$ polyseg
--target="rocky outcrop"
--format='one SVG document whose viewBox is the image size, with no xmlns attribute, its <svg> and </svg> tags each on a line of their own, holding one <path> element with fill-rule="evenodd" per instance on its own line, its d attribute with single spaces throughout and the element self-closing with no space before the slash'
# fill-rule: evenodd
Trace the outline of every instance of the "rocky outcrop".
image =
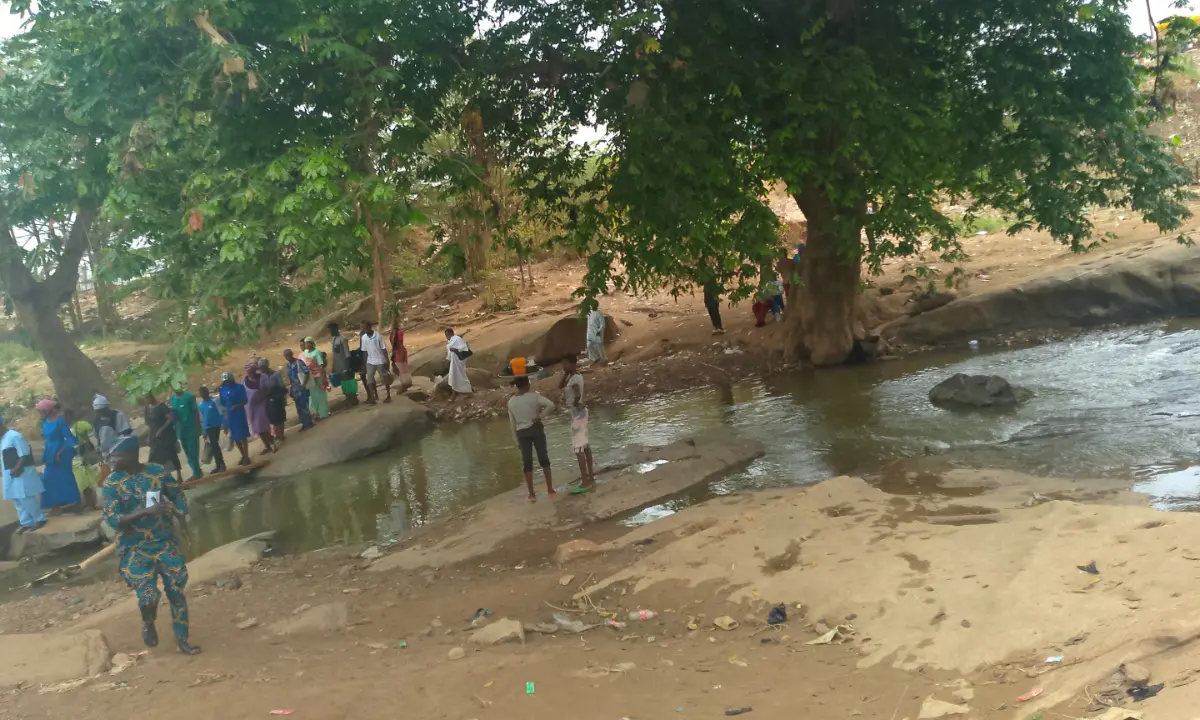
<svg viewBox="0 0 1200 720">
<path fill-rule="evenodd" d="M 391 403 L 359 407 L 340 413 L 336 420 L 322 422 L 302 435 L 294 435 L 298 439 L 284 443 L 282 449 L 270 458 L 270 464 L 258 472 L 260 477 L 285 477 L 324 466 L 351 461 L 379 453 L 408 442 L 415 442 L 433 427 L 433 418 L 429 410 L 406 397 L 394 395 Z"/>
<path fill-rule="evenodd" d="M 1014 407 L 1032 396 L 1032 392 L 1026 389 L 1012 386 L 1007 380 L 998 376 L 968 375 L 959 373 L 935 386 L 929 393 L 930 402 L 937 406 L 951 409 L 972 408 L 1003 408 Z"/>
<path fill-rule="evenodd" d="M 0 665 L 0 688 L 55 683 L 91 677 L 108 669 L 111 655 L 104 636 L 98 629 L 56 635 L 42 634 L 0 634 L 0 656 L 5 659 Z"/>
<path fill-rule="evenodd" d="M 96 512 L 80 515 L 62 515 L 49 518 L 47 525 L 37 532 L 12 535 L 9 540 L 7 558 L 14 560 L 57 552 L 74 546 L 99 543 L 102 538 L 100 513 Z"/>
<path fill-rule="evenodd" d="M 495 328 L 481 328 L 464 336 L 474 353 L 468 361 L 468 366 L 482 369 L 493 375 L 498 374 L 513 357 L 535 358 L 543 365 L 559 362 L 565 355 L 584 352 L 586 344 L 586 321 L 572 312 L 565 316 L 550 316 L 535 319 L 522 326 L 505 325 Z M 414 352 L 410 359 L 412 374 L 430 376 L 443 374 L 446 369 L 446 352 L 444 343 Z M 610 343 L 618 336 L 617 324 L 611 316 L 606 316 L 605 342 Z"/>
<path fill-rule="evenodd" d="M 881 335 L 892 344 L 918 346 L 958 342 L 974 338 L 1033 330 L 1081 328 L 1111 324 L 1148 322 L 1163 318 L 1200 315 L 1200 249 L 1170 246 L 1146 250 L 1137 249 L 1058 270 L 1023 284 L 957 299 L 931 311 L 895 321 L 881 330 Z"/>
</svg>

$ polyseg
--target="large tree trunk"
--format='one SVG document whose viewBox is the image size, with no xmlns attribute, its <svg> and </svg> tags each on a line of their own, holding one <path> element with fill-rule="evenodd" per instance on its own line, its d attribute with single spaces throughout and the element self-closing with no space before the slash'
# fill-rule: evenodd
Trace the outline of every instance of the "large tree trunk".
<svg viewBox="0 0 1200 720">
<path fill-rule="evenodd" d="M 35 345 L 44 358 L 57 398 L 62 405 L 82 415 L 90 410 L 93 396 L 97 392 L 111 394 L 112 390 L 96 366 L 75 344 L 58 313 L 63 303 L 69 301 L 78 281 L 79 263 L 86 248 L 88 234 L 96 215 L 95 211 L 86 209 L 77 212 L 73 225 L 64 242 L 63 252 L 54 271 L 42 281 L 36 280 L 22 261 L 22 252 L 12 232 L 0 233 L 0 279 L 10 294 L 20 322 L 31 333 Z"/>
<path fill-rule="evenodd" d="M 386 286 L 385 277 L 384 234 L 384 229 L 381 223 L 375 222 L 371 217 L 369 209 L 367 215 L 368 228 L 371 240 L 371 253 L 373 269 L 372 286 L 377 317 L 377 321 L 382 324 L 386 322 L 384 315 Z"/>
<path fill-rule="evenodd" d="M 799 269 L 799 282 L 788 299 L 791 306 L 786 316 L 787 354 L 789 361 L 806 360 L 817 366 L 841 364 L 849 358 L 854 344 L 855 307 L 861 273 L 861 223 L 853 212 L 840 215 L 825 195 L 816 189 L 806 188 L 794 196 L 807 221 L 807 241 Z"/>
<path fill-rule="evenodd" d="M 112 390 L 96 366 L 77 346 L 58 315 L 58 304 L 44 293 L 35 292 L 32 296 L 26 295 L 24 299 L 13 299 L 19 321 L 32 335 L 35 346 L 45 360 L 48 374 L 53 384 L 56 397 L 63 406 L 75 411 L 77 417 L 84 417 L 91 410 L 94 393 L 112 395 Z"/>
</svg>

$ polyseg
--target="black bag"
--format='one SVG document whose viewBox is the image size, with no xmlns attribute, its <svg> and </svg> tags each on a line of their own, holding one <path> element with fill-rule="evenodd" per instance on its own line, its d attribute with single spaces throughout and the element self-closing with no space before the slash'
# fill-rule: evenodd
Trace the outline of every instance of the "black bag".
<svg viewBox="0 0 1200 720">
<path fill-rule="evenodd" d="M 349 374 L 354 375 L 364 372 L 365 366 L 365 351 L 360 348 L 349 352 L 348 364 Z"/>
<path fill-rule="evenodd" d="M 454 349 L 453 351 L 460 359 L 464 361 L 473 355 L 473 351 L 469 349 L 463 350 Z"/>
</svg>

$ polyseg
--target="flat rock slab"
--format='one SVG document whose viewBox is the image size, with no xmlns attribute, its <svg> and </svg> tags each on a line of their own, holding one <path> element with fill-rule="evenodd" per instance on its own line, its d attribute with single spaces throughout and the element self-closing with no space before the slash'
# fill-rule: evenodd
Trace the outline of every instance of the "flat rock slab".
<svg viewBox="0 0 1200 720">
<path fill-rule="evenodd" d="M 570 495 L 565 487 L 558 488 L 559 496 L 552 501 L 542 494 L 536 504 L 527 504 L 523 487 L 487 500 L 444 522 L 436 524 L 411 547 L 390 554 L 373 562 L 367 571 L 374 572 L 430 566 L 443 567 L 488 553 L 507 540 L 534 530 L 563 530 L 612 517 L 656 502 L 694 486 L 720 477 L 761 455 L 764 450 L 761 443 L 739 437 L 726 429 L 682 440 L 657 448 L 636 448 L 630 452 L 628 465 L 597 473 L 597 488 L 585 495 Z"/>
<path fill-rule="evenodd" d="M 428 409 L 403 396 L 394 396 L 391 403 L 358 407 L 341 412 L 304 433 L 302 441 L 285 443 L 278 453 L 271 456 L 271 463 L 258 472 L 260 478 L 288 477 L 320 467 L 359 459 L 380 453 L 406 443 L 415 442 L 433 428 L 433 417 Z"/>
<path fill-rule="evenodd" d="M 0 665 L 0 689 L 24 684 L 36 685 L 68 681 L 93 676 L 108 670 L 111 656 L 105 637 L 99 630 L 87 630 L 80 632 L 65 634 L 0 634 L 0 658 L 5 659 Z"/>
<path fill-rule="evenodd" d="M 11 535 L 8 557 L 12 560 L 53 553 L 78 545 L 99 543 L 102 538 L 102 518 L 100 512 L 94 512 L 75 515 L 65 515 L 50 517 L 46 526 L 34 532 Z"/>
</svg>

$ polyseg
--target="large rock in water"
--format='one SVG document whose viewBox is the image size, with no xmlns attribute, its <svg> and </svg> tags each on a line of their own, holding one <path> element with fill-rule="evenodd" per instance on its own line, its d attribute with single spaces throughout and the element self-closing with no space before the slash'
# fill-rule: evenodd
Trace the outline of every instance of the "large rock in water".
<svg viewBox="0 0 1200 720">
<path fill-rule="evenodd" d="M 1032 397 L 1032 392 L 1026 389 L 1012 386 L 1007 380 L 998 376 L 968 375 L 959 373 L 937 385 L 929 393 L 930 402 L 941 407 L 957 408 L 1012 407 Z"/>
<path fill-rule="evenodd" d="M 428 409 L 403 396 L 394 395 L 391 403 L 358 407 L 341 412 L 302 434 L 289 434 L 289 439 L 278 453 L 271 456 L 270 463 L 259 472 L 260 477 L 286 477 L 323 466 L 346 462 L 370 456 L 418 439 L 434 427 L 432 415 Z"/>
<path fill-rule="evenodd" d="M 0 665 L 0 689 L 24 684 L 36 685 L 61 682 L 94 676 L 108 669 L 111 655 L 104 636 L 98 629 L 64 634 L 0 634 L 0 658 L 5 659 Z"/>
</svg>

